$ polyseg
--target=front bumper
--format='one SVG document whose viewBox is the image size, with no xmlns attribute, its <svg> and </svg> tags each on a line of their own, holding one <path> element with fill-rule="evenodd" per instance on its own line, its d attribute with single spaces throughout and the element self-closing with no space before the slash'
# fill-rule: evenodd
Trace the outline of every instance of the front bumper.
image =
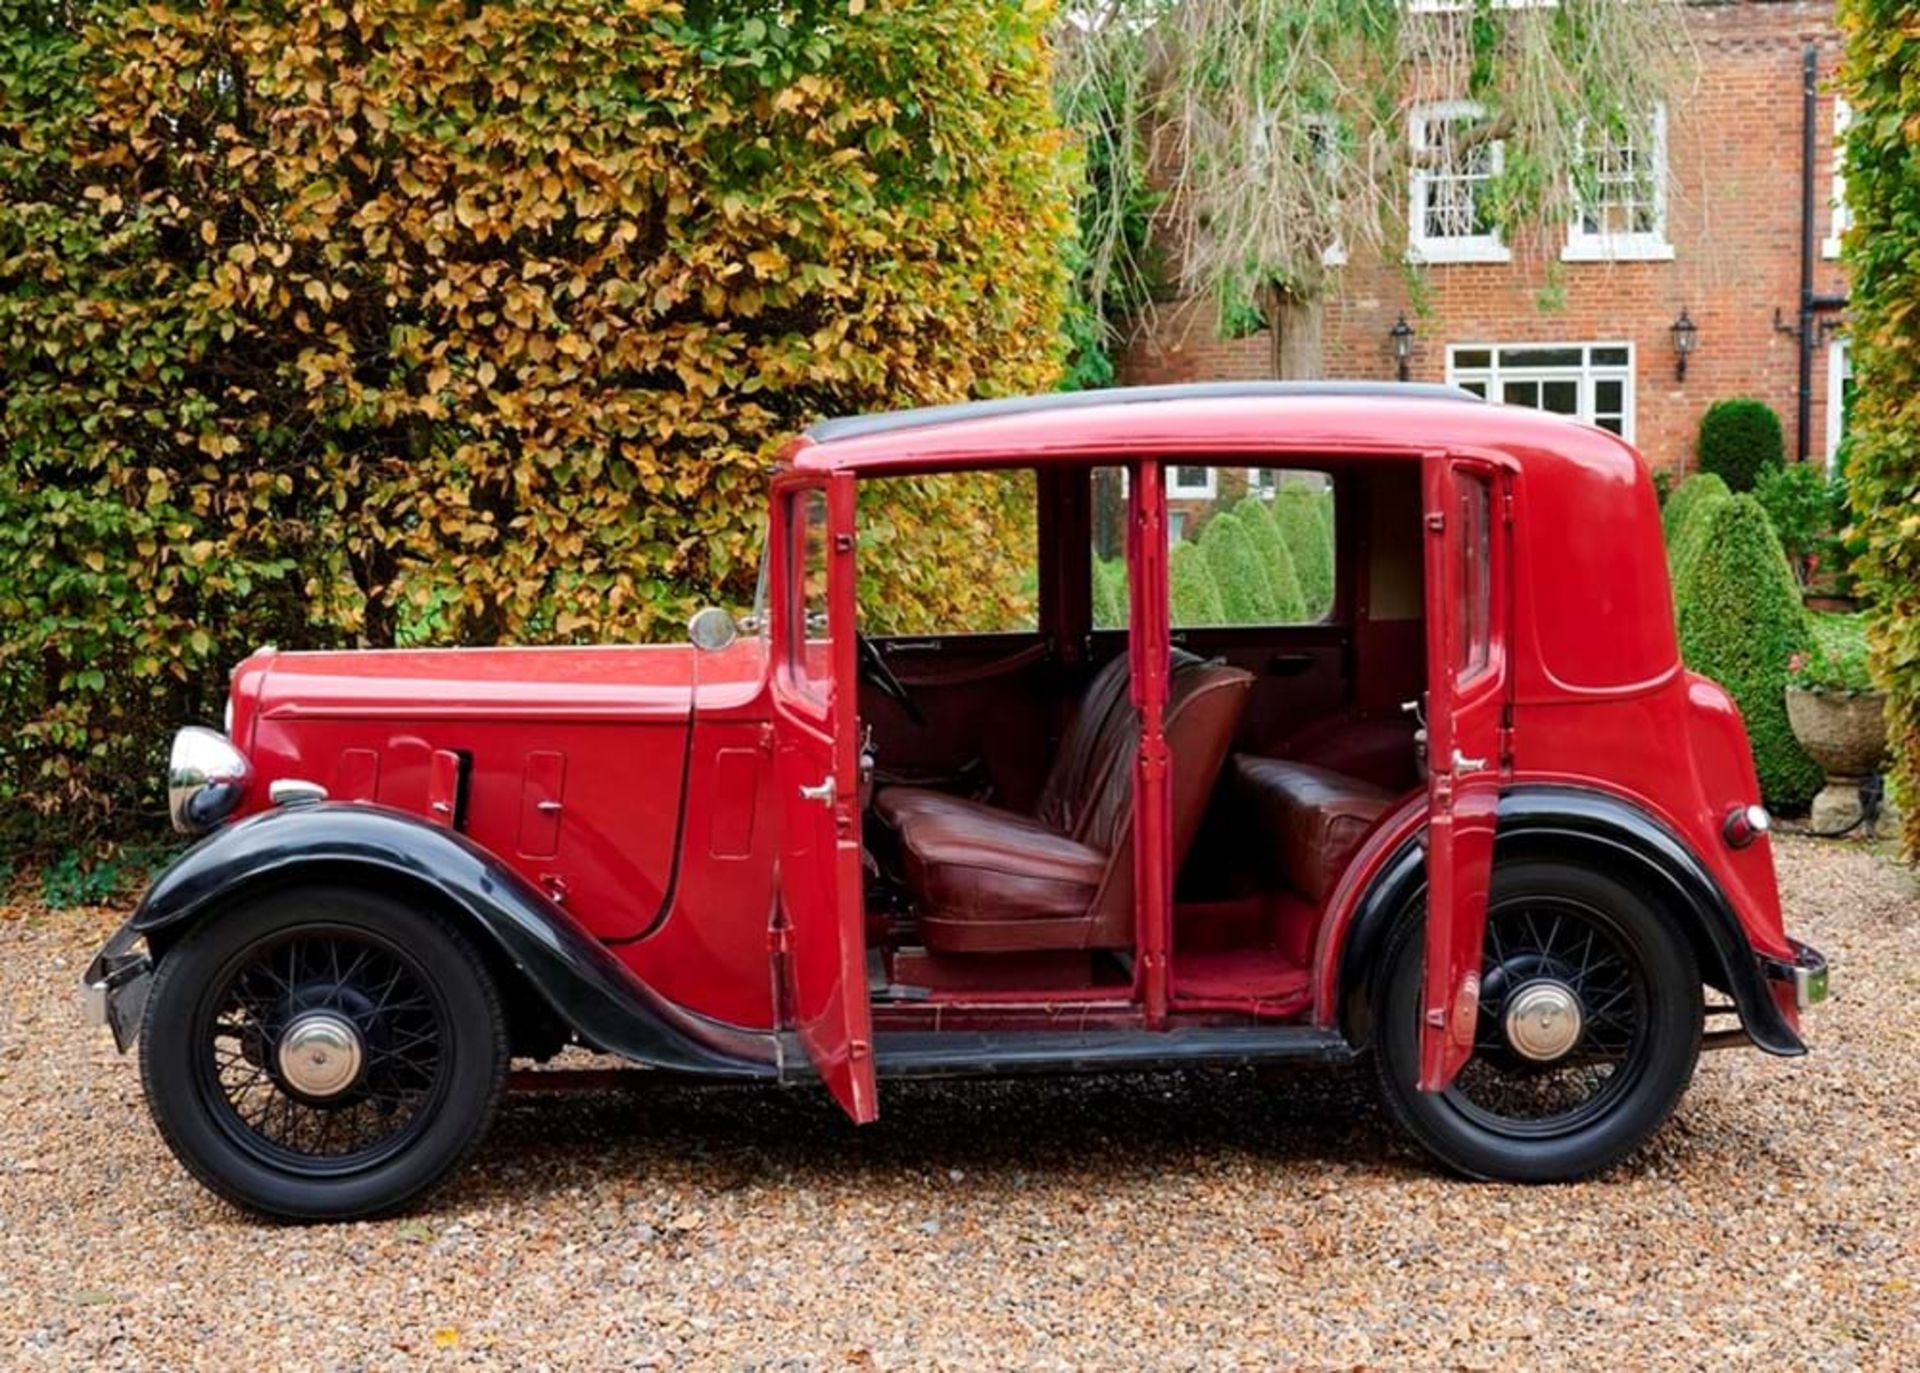
<svg viewBox="0 0 1920 1373">
<path fill-rule="evenodd" d="M 90 1025 L 109 1027 L 118 1051 L 124 1053 L 137 1039 L 154 970 L 148 953 L 134 948 L 143 937 L 129 925 L 123 926 L 105 945 L 84 974 L 81 994 L 83 1014 Z"/>
</svg>

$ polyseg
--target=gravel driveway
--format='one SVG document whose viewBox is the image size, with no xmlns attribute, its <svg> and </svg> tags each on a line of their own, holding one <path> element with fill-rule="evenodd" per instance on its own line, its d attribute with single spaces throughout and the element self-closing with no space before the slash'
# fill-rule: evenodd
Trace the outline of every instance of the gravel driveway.
<svg viewBox="0 0 1920 1373">
<path fill-rule="evenodd" d="M 1920 900 L 1911 876 L 1858 849 L 1779 843 L 1791 924 L 1833 958 L 1837 999 L 1811 1016 L 1812 1057 L 1787 1063 L 1749 1051 L 1708 1055 L 1677 1119 L 1632 1162 L 1595 1182 L 1552 1190 L 1470 1184 L 1439 1176 L 1389 1129 L 1362 1075 L 1200 1073 L 1124 1079 L 887 1087 L 882 1124 L 858 1132 L 812 1091 L 668 1089 L 512 1100 L 475 1167 L 416 1214 L 392 1221 L 300 1230 L 253 1225 L 209 1198 L 175 1166 L 146 1120 L 134 1068 L 76 1020 L 74 979 L 116 915 L 0 911 L 0 924 L 0 1366 L 258 1367 L 783 1365 L 978 1366 L 1671 1365 L 1920 1367 L 1920 1041 L 1912 1003 L 1920 988 Z"/>
</svg>

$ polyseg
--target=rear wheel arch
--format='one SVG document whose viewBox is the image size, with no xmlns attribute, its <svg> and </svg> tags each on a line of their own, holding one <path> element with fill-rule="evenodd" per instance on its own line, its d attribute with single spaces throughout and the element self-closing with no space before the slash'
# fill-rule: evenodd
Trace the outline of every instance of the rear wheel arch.
<svg viewBox="0 0 1920 1373">
<path fill-rule="evenodd" d="M 1631 887 L 1686 937 L 1705 984 L 1728 995 L 1739 1009 L 1742 1026 L 1759 1047 L 1773 1054 L 1798 1055 L 1805 1047 L 1775 1005 L 1750 944 L 1727 898 L 1686 845 L 1655 818 L 1620 798 L 1576 787 L 1520 787 L 1502 795 L 1494 864 L 1540 859 L 1595 871 Z M 1384 958 L 1400 920 L 1411 918 L 1426 898 L 1424 831 L 1408 839 L 1382 867 L 1360 900 L 1340 951 L 1338 1023 L 1356 1048 L 1373 1041 L 1379 979 L 1385 975 Z"/>
</svg>

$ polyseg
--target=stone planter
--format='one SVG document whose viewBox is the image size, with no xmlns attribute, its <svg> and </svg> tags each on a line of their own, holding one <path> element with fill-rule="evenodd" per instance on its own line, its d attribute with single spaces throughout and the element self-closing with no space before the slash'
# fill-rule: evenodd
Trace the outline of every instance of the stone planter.
<svg viewBox="0 0 1920 1373">
<path fill-rule="evenodd" d="M 1828 692 L 1789 687 L 1785 695 L 1789 724 L 1802 749 L 1826 772 L 1826 785 L 1813 801 L 1810 822 L 1815 833 L 1833 834 L 1854 826 L 1861 818 L 1860 787 L 1868 776 L 1883 769 L 1887 754 L 1885 711 L 1887 698 L 1884 692 Z"/>
</svg>

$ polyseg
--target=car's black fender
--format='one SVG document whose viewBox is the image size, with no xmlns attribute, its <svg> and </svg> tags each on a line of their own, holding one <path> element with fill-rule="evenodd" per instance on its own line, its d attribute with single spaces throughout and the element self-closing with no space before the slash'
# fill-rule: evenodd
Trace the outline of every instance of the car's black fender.
<svg viewBox="0 0 1920 1373">
<path fill-rule="evenodd" d="M 776 1035 L 710 1022 L 659 997 L 531 883 L 471 840 L 405 812 L 363 804 L 322 803 L 281 808 L 217 830 L 190 849 L 161 874 L 89 972 L 89 981 L 125 979 L 130 949 L 142 937 L 156 952 L 197 921 L 278 887 L 312 883 L 361 883 L 439 905 L 489 954 L 497 955 L 584 1044 L 643 1065 L 706 1077 L 779 1077 L 783 1046 Z"/>
<path fill-rule="evenodd" d="M 1747 1036 L 1762 1050 L 1785 1057 L 1805 1054 L 1805 1045 L 1774 1002 L 1767 974 L 1725 893 L 1687 844 L 1656 818 L 1617 796 L 1572 786 L 1523 784 L 1504 791 L 1499 805 L 1495 862 L 1526 855 L 1586 863 L 1635 885 L 1675 919 L 1691 940 L 1704 978 L 1732 998 Z M 1356 1048 L 1371 1042 L 1378 978 L 1384 973 L 1382 955 L 1394 923 L 1423 897 L 1426 881 L 1424 831 L 1410 838 L 1382 865 L 1355 910 L 1340 957 L 1341 1026 Z"/>
</svg>

